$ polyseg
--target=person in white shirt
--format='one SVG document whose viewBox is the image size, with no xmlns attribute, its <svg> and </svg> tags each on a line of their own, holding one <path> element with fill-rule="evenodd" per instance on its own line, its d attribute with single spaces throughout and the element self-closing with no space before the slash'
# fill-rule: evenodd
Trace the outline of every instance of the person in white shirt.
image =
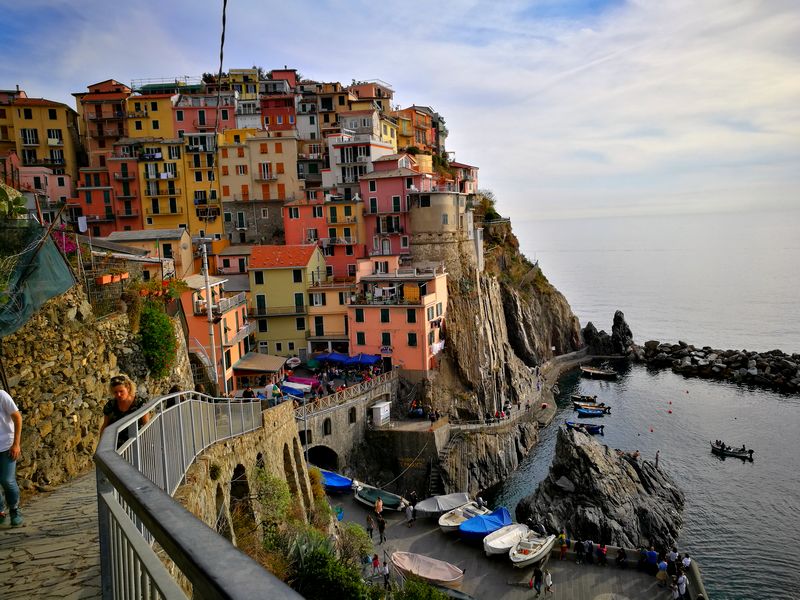
<svg viewBox="0 0 800 600">
<path fill-rule="evenodd" d="M 678 593 L 679 592 L 681 598 L 685 598 L 687 594 L 688 579 L 684 573 L 681 573 L 677 580 Z"/>
<path fill-rule="evenodd" d="M 381 573 L 384 579 L 384 587 L 388 590 L 390 586 L 390 571 L 388 565 L 385 560 L 381 569 Z"/>
<path fill-rule="evenodd" d="M 0 389 L 0 482 L 10 514 L 10 523 L 12 527 L 17 527 L 23 524 L 23 518 L 19 509 L 19 489 L 16 479 L 16 463 L 21 455 L 20 443 L 21 439 L 22 419 L 21 413 L 11 397 L 6 391 Z M 0 499 L 0 524 L 5 524 L 6 514 L 2 499 Z"/>
<path fill-rule="evenodd" d="M 683 559 L 682 561 L 682 565 L 684 570 L 688 570 L 690 566 L 692 561 L 688 553 L 687 553 Z"/>
</svg>

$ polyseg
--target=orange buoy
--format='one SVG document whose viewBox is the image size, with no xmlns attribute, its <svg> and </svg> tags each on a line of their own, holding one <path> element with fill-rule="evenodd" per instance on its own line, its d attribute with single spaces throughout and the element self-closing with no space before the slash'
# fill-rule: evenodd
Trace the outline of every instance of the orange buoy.
<svg viewBox="0 0 800 600">
<path fill-rule="evenodd" d="M 672 414 L 672 410 L 668 410 L 668 414 Z"/>
</svg>

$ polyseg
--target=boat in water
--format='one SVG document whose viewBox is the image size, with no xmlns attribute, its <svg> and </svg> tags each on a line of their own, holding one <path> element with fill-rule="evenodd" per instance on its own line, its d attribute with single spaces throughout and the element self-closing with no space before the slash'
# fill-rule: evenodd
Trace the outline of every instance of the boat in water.
<svg viewBox="0 0 800 600">
<path fill-rule="evenodd" d="M 712 453 L 723 457 L 733 457 L 745 460 L 753 461 L 753 457 L 754 451 L 751 449 L 747 450 L 732 448 L 731 447 L 710 442 Z"/>
<path fill-rule="evenodd" d="M 488 535 L 483 540 L 484 550 L 487 556 L 501 554 L 506 554 L 524 537 L 528 534 L 529 530 L 528 526 L 524 524 L 514 523 L 513 524 L 503 527 Z"/>
<path fill-rule="evenodd" d="M 514 567 L 522 568 L 528 566 L 545 558 L 551 550 L 556 539 L 556 535 L 551 535 L 543 536 L 537 533 L 531 531 L 509 550 L 509 556 Z"/>
<path fill-rule="evenodd" d="M 469 540 L 482 540 L 488 535 L 513 523 L 508 508 L 500 506 L 488 515 L 478 515 L 467 520 L 459 525 L 459 532 L 462 539 Z"/>
<path fill-rule="evenodd" d="M 322 475 L 323 483 L 326 492 L 331 493 L 343 493 L 351 491 L 353 486 L 353 480 L 333 472 L 319 468 Z"/>
<path fill-rule="evenodd" d="M 597 367 L 581 366 L 580 369 L 582 376 L 590 378 L 601 379 L 607 379 L 612 380 L 617 378 L 617 372 L 609 367 Z"/>
<path fill-rule="evenodd" d="M 574 429 L 595 435 L 596 434 L 604 435 L 604 425 L 591 423 L 585 423 L 569 421 L 566 421 L 565 425 L 569 429 Z"/>
<path fill-rule="evenodd" d="M 442 531 L 447 532 L 457 531 L 462 523 L 476 516 L 489 514 L 491 511 L 488 507 L 479 505 L 476 501 L 472 501 L 445 513 L 439 517 L 438 524 Z"/>
<path fill-rule="evenodd" d="M 428 498 L 417 503 L 414 507 L 416 516 L 420 518 L 429 517 L 438 517 L 447 512 L 464 505 L 471 501 L 467 493 L 462 492 L 450 494 L 435 496 Z"/>
<path fill-rule="evenodd" d="M 392 553 L 391 560 L 394 567 L 403 574 L 416 576 L 432 584 L 452 588 L 459 587 L 463 580 L 464 571 L 450 563 L 419 554 L 407 552 L 397 551 Z"/>
<path fill-rule="evenodd" d="M 385 510 L 391 510 L 400 511 L 404 510 L 408 502 L 405 498 L 396 494 L 359 482 L 353 480 L 354 496 L 355 500 L 371 508 L 374 508 L 375 503 L 380 496 Z"/>
<path fill-rule="evenodd" d="M 604 410 L 600 409 L 578 408 L 577 411 L 579 417 L 602 417 L 606 414 Z"/>
<path fill-rule="evenodd" d="M 573 410 L 584 409 L 597 410 L 601 410 L 607 414 L 611 412 L 611 407 L 603 403 L 582 403 L 573 401 Z"/>
<path fill-rule="evenodd" d="M 574 402 L 589 403 L 597 403 L 597 396 L 595 395 L 593 396 L 576 394 L 572 394 L 570 399 Z"/>
</svg>

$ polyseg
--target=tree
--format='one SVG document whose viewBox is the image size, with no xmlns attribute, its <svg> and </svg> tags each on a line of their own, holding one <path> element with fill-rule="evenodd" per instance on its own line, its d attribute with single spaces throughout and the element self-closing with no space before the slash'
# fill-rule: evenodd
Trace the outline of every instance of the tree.
<svg viewBox="0 0 800 600">
<path fill-rule="evenodd" d="M 369 554 L 373 547 L 372 542 L 365 529 L 356 523 L 350 522 L 343 523 L 340 529 L 337 541 L 337 546 L 340 558 L 344 563 L 352 565 L 358 565 L 361 559 Z"/>
<path fill-rule="evenodd" d="M 161 378 L 167 376 L 175 361 L 177 350 L 177 343 L 172 322 L 165 312 L 153 303 L 148 303 L 142 312 L 140 324 L 140 336 L 143 354 L 147 364 L 155 378 Z"/>
<path fill-rule="evenodd" d="M 493 191 L 486 189 L 482 189 L 477 191 L 475 205 L 476 209 L 476 213 L 483 216 L 485 220 L 489 221 L 501 218 L 500 214 L 495 210 L 496 201 L 496 197 Z"/>
</svg>

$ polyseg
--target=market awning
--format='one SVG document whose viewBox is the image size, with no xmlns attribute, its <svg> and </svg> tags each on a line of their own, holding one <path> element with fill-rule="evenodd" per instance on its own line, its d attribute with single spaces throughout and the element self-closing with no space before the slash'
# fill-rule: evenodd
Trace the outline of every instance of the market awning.
<svg viewBox="0 0 800 600">
<path fill-rule="evenodd" d="M 243 357 L 233 365 L 234 371 L 244 371 L 267 372 L 273 373 L 280 371 L 283 367 L 287 359 L 284 357 L 270 355 L 254 352 L 250 352 Z"/>
</svg>

